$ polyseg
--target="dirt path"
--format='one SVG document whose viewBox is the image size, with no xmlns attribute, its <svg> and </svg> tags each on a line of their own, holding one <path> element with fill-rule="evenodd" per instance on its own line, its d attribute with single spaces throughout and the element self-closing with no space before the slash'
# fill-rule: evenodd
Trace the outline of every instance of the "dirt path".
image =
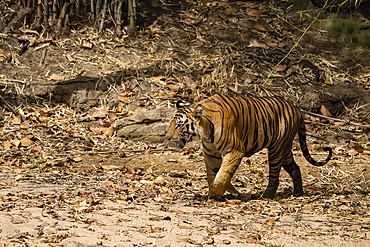
<svg viewBox="0 0 370 247">
<path fill-rule="evenodd" d="M 240 198 L 228 197 L 220 202 L 206 199 L 207 189 L 203 164 L 197 160 L 199 155 L 184 155 L 173 153 L 138 155 L 128 158 L 106 157 L 103 161 L 95 158 L 83 158 L 83 164 L 76 167 L 42 171 L 28 169 L 14 170 L 3 169 L 0 187 L 1 209 L 0 244 L 8 246 L 166 246 L 305 246 L 309 244 L 313 246 L 369 246 L 370 240 L 369 194 L 364 194 L 365 177 L 369 177 L 369 164 L 363 160 L 353 160 L 351 165 L 332 165 L 319 169 L 308 165 L 297 152 L 298 162 L 303 163 L 302 168 L 307 196 L 298 198 L 290 197 L 291 182 L 287 174 L 282 174 L 281 183 L 276 200 L 269 201 L 248 199 L 252 193 L 252 198 L 260 195 L 266 184 L 266 168 L 264 164 L 265 155 L 261 154 L 251 159 L 255 165 L 253 169 L 243 161 L 233 184 L 245 195 Z M 342 188 L 340 180 L 345 181 Z"/>
</svg>

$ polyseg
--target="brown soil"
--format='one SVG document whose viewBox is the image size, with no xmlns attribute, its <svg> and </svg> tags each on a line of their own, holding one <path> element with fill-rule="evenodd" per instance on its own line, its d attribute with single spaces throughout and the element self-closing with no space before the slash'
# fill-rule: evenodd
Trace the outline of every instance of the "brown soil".
<svg viewBox="0 0 370 247">
<path fill-rule="evenodd" d="M 258 199 L 266 186 L 268 176 L 266 155 L 262 152 L 243 162 L 233 182 L 242 195 L 238 198 L 227 194 L 222 201 L 208 200 L 204 166 L 200 151 L 194 148 L 189 151 L 130 154 L 102 154 L 45 158 L 44 166 L 30 168 L 30 148 L 5 150 L 3 144 L 11 138 L 16 139 L 34 134 L 33 141 L 42 147 L 43 158 L 50 151 L 61 154 L 86 148 L 92 139 L 99 150 L 134 149 L 152 145 L 105 137 L 95 138 L 87 129 L 98 124 L 96 119 L 84 117 L 92 108 L 105 106 L 112 110 L 120 109 L 119 118 L 138 111 L 166 106 L 180 98 L 192 103 L 219 91 L 232 95 L 255 95 L 280 94 L 292 100 L 305 110 L 319 112 L 322 104 L 335 116 L 341 116 L 369 125 L 370 99 L 369 95 L 370 77 L 369 50 L 352 43 L 343 34 L 329 35 L 326 29 L 313 25 L 290 55 L 281 63 L 287 68 L 272 72 L 283 76 L 267 79 L 267 75 L 289 51 L 320 8 L 309 1 L 305 4 L 300 1 L 289 2 L 277 1 L 271 6 L 268 2 L 252 1 L 221 1 L 208 9 L 204 2 L 162 1 L 154 6 L 146 1 L 139 1 L 138 12 L 148 17 L 138 16 L 139 29 L 135 35 L 120 37 L 119 41 L 108 31 L 99 37 L 93 29 L 77 26 L 67 37 L 61 36 L 30 47 L 19 55 L 23 43 L 18 37 L 24 21 L 16 19 L 23 11 L 10 11 L 6 8 L 0 10 L 4 20 L 0 26 L 1 33 L 7 31 L 10 35 L 0 35 L 0 51 L 10 52 L 13 56 L 0 64 L 0 85 L 4 99 L 16 109 L 37 108 L 66 104 L 60 114 L 78 130 L 79 138 L 57 134 L 71 129 L 58 124 L 43 131 L 49 135 L 36 135 L 41 127 L 26 130 L 27 124 L 15 127 L 10 124 L 12 118 L 7 107 L 2 106 L 2 125 L 1 146 L 3 157 L 0 163 L 0 246 L 308 246 L 369 246 L 370 240 L 369 190 L 370 168 L 368 154 L 348 154 L 355 143 L 369 150 L 369 136 L 367 130 L 311 120 L 310 132 L 325 134 L 334 150 L 336 154 L 330 164 L 321 168 L 313 167 L 306 162 L 299 151 L 295 151 L 296 160 L 302 170 L 307 195 L 297 198 L 291 197 L 291 180 L 283 171 L 276 200 L 269 201 Z M 354 13 L 340 12 L 340 18 L 351 18 L 368 26 L 368 12 L 361 9 Z M 310 139 L 314 159 L 323 159 L 326 155 L 320 151 L 322 140 Z M 119 98 L 128 88 L 134 92 L 129 103 Z M 326 11 L 319 17 L 331 21 L 336 13 Z M 247 9 L 259 10 L 262 14 L 248 16 Z M 17 30 L 6 30 L 6 24 L 13 25 Z M 45 115 L 50 123 L 59 118 Z M 199 23 L 194 23 L 201 14 L 205 14 Z M 235 81 L 239 83 L 235 91 Z M 253 39 L 258 40 L 259 48 Z"/>
</svg>

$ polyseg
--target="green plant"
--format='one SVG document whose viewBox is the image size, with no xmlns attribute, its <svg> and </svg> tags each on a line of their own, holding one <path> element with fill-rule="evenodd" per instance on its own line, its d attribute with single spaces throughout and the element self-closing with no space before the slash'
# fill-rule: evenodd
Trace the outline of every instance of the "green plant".
<svg viewBox="0 0 370 247">
<path fill-rule="evenodd" d="M 359 44 L 364 47 L 370 48 L 370 30 L 368 30 L 368 31 L 360 35 L 359 40 Z"/>
<path fill-rule="evenodd" d="M 41 157 L 34 157 L 30 159 L 31 165 L 30 163 L 29 168 L 33 169 L 35 168 L 39 168 L 42 162 L 42 161 Z"/>
<path fill-rule="evenodd" d="M 342 22 L 338 22 L 337 20 L 334 20 L 332 24 L 329 26 L 328 31 L 332 34 L 343 34 L 354 43 L 358 44 L 366 48 L 370 48 L 370 31 L 368 30 L 365 32 L 360 32 L 362 28 L 364 27 L 350 20 L 347 19 Z"/>
<path fill-rule="evenodd" d="M 342 22 L 337 22 L 335 19 L 329 29 L 329 32 L 334 34 L 337 33 L 341 33 L 345 35 L 348 38 L 356 42 L 358 39 L 358 33 L 361 27 L 356 23 L 350 20 L 347 19 Z"/>
</svg>

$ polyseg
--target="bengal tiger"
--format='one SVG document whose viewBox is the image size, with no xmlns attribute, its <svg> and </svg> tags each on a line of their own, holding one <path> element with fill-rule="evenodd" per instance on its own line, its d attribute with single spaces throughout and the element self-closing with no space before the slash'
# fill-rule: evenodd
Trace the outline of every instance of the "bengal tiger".
<svg viewBox="0 0 370 247">
<path fill-rule="evenodd" d="M 181 101 L 177 102 L 175 115 L 171 120 L 170 125 L 166 138 L 178 148 L 183 148 L 185 144 L 195 136 L 199 136 L 202 144 L 203 154 L 206 166 L 207 180 L 209 187 L 209 197 L 219 199 L 227 191 L 233 194 L 239 194 L 230 182 L 243 157 L 248 157 L 264 148 L 268 148 L 269 174 L 268 186 L 261 197 L 273 199 L 279 184 L 279 174 L 282 166 L 293 179 L 293 196 L 303 196 L 302 179 L 300 169 L 293 158 L 292 149 L 293 139 L 298 131 L 299 141 L 304 156 L 308 162 L 315 166 L 323 166 L 329 161 L 332 155 L 332 149 L 327 147 L 322 150 L 330 152 L 324 161 L 318 162 L 312 158 L 307 148 L 305 122 L 300 110 L 292 104 L 280 97 L 229 97 L 218 93 L 198 103 L 193 107 L 185 107 Z"/>
</svg>

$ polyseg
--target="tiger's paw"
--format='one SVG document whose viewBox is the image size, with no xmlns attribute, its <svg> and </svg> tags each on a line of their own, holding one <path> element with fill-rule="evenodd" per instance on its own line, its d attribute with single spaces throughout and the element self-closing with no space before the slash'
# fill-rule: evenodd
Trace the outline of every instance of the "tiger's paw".
<svg viewBox="0 0 370 247">
<path fill-rule="evenodd" d="M 299 197 L 304 195 L 303 191 L 293 191 L 293 196 L 295 197 Z"/>
<path fill-rule="evenodd" d="M 276 191 L 273 191 L 266 189 L 267 190 L 263 193 L 262 198 L 271 199 L 273 199 L 275 197 Z"/>
<path fill-rule="evenodd" d="M 209 192 L 209 198 L 215 199 L 218 198 L 222 197 L 224 194 L 226 189 L 225 186 L 214 184 L 210 187 Z"/>
</svg>

